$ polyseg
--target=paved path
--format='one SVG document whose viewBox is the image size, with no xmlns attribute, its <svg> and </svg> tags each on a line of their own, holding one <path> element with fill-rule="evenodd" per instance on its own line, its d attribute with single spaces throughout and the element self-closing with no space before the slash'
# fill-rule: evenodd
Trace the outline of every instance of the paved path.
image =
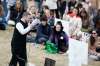
<svg viewBox="0 0 100 66">
<path fill-rule="evenodd" d="M 56 66 L 68 66 L 67 63 L 68 65 L 68 61 L 67 56 L 65 56 L 58 54 L 49 54 L 45 53 L 45 52 L 41 46 L 35 46 L 32 44 L 28 43 L 27 46 L 27 50 L 29 61 L 30 62 L 36 64 L 36 66 L 44 66 L 44 63 L 45 57 L 48 57 L 53 59 L 56 60 Z M 10 62 L 11 55 L 10 48 L 10 44 L 13 32 L 13 28 L 11 27 L 10 27 L 5 31 L 0 31 L 0 66 L 8 66 L 9 60 Z M 87 66 L 100 66 L 100 62 L 89 62 L 89 65 Z"/>
</svg>

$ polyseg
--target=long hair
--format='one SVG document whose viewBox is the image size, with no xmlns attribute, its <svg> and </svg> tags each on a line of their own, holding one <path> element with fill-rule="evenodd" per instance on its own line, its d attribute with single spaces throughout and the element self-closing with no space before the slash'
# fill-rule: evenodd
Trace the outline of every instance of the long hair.
<svg viewBox="0 0 100 66">
<path fill-rule="evenodd" d="M 82 19 L 84 18 L 83 17 L 85 18 L 84 19 L 89 19 L 89 15 L 86 11 L 86 10 L 83 9 L 80 13 L 81 14 L 79 14 Z M 85 16 L 82 16 L 81 13 L 84 13 L 85 15 Z"/>
<path fill-rule="evenodd" d="M 63 26 L 61 22 L 62 21 L 58 21 L 57 23 L 54 27 L 54 28 L 53 32 L 56 33 L 57 32 L 56 29 L 56 25 L 58 25 L 62 26 L 61 27 L 60 33 L 61 32 L 63 31 Z"/>
<path fill-rule="evenodd" d="M 3 16 L 4 15 L 3 8 L 3 7 L 0 3 L 0 16 Z"/>
<path fill-rule="evenodd" d="M 94 45 L 96 41 L 95 37 L 93 37 L 91 34 L 90 38 L 90 45 L 93 46 Z M 96 33 L 98 32 L 94 29 L 89 32 L 92 34 L 93 31 L 96 31 Z"/>
<path fill-rule="evenodd" d="M 18 1 L 16 3 L 16 11 L 20 12 L 24 10 L 24 8 L 22 2 Z"/>
<path fill-rule="evenodd" d="M 94 37 L 92 36 L 90 36 L 90 45 L 93 46 L 94 45 L 96 41 Z"/>
</svg>

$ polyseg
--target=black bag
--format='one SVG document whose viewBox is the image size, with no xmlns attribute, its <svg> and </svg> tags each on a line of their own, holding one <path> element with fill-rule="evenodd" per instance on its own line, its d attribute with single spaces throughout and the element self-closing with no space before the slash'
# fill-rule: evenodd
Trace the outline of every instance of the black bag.
<svg viewBox="0 0 100 66">
<path fill-rule="evenodd" d="M 55 66 L 56 61 L 52 59 L 48 58 L 45 58 L 45 62 L 44 66 Z"/>
</svg>

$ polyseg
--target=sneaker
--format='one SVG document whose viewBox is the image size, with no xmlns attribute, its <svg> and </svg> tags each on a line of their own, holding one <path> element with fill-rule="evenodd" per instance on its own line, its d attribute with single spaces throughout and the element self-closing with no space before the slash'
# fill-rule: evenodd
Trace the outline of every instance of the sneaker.
<svg viewBox="0 0 100 66">
<path fill-rule="evenodd" d="M 10 25 L 14 26 L 15 24 L 16 23 L 12 20 L 9 20 L 8 23 L 8 25 Z"/>
</svg>

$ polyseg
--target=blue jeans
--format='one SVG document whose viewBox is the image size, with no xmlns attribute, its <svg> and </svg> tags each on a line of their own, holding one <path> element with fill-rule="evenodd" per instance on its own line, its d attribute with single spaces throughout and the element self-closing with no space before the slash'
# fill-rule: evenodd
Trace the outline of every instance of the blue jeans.
<svg viewBox="0 0 100 66">
<path fill-rule="evenodd" d="M 43 37 L 36 39 L 36 43 L 41 44 L 47 41 L 47 39 Z"/>
<path fill-rule="evenodd" d="M 4 0 L 2 3 L 4 10 L 5 24 L 7 25 L 7 22 L 9 18 L 8 15 L 8 11 L 7 4 L 6 0 Z"/>
</svg>

